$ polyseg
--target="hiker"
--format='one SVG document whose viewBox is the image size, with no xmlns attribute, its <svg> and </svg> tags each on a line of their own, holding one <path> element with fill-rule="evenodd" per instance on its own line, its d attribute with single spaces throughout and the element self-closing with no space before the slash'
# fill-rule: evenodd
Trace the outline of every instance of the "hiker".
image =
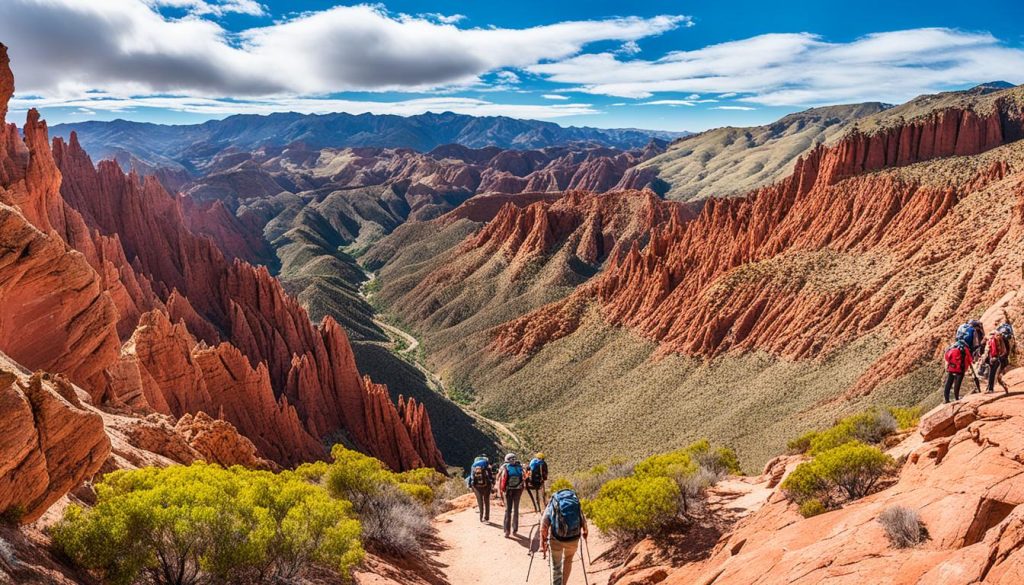
<svg viewBox="0 0 1024 585">
<path fill-rule="evenodd" d="M 586 519 L 582 512 L 578 496 L 573 490 L 565 489 L 555 493 L 545 510 L 541 523 L 540 544 L 542 554 L 546 554 L 550 548 L 551 585 L 561 585 L 568 583 L 574 558 L 578 550 L 580 538 L 587 539 L 588 531 Z"/>
<path fill-rule="evenodd" d="M 1005 392 L 1008 393 L 1008 388 L 1001 378 L 1001 371 L 1008 366 L 1011 353 L 1015 350 L 1015 343 L 1014 332 L 1011 324 L 1005 323 L 997 328 L 989 338 L 986 344 L 987 353 L 986 358 L 986 363 L 988 367 L 988 376 L 987 393 L 992 393 L 997 379 L 1003 387 Z"/>
<path fill-rule="evenodd" d="M 964 342 L 970 350 L 973 358 L 977 359 L 981 358 L 984 350 L 985 333 L 983 324 L 977 320 L 971 320 L 959 326 L 956 332 L 955 340 Z"/>
<path fill-rule="evenodd" d="M 473 490 L 476 497 L 477 506 L 479 511 L 479 518 L 481 523 L 489 522 L 490 508 L 490 498 L 494 483 L 494 475 L 489 460 L 486 455 L 479 455 L 474 461 L 471 467 L 470 473 L 466 479 L 466 485 Z"/>
<path fill-rule="evenodd" d="M 548 478 L 548 467 L 546 462 L 544 453 L 540 452 L 530 461 L 527 471 L 527 481 L 526 490 L 533 504 L 535 512 L 539 513 L 546 500 L 545 483 Z"/>
<path fill-rule="evenodd" d="M 944 356 L 946 368 L 946 375 L 944 387 L 944 403 L 950 403 L 950 390 L 953 390 L 955 400 L 960 400 L 960 390 L 962 382 L 972 363 L 972 355 L 969 347 L 963 340 L 959 339 L 945 351 Z"/>
<path fill-rule="evenodd" d="M 517 534 L 519 518 L 519 505 L 525 484 L 525 471 L 514 453 L 508 453 L 505 457 L 505 461 L 498 472 L 498 489 L 505 502 L 505 510 L 503 526 L 505 538 Z"/>
</svg>

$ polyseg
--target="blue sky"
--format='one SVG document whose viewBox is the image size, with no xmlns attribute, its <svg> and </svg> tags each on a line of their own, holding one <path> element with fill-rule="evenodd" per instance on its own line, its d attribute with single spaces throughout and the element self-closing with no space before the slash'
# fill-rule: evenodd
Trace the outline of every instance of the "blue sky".
<svg viewBox="0 0 1024 585">
<path fill-rule="evenodd" d="M 11 119 L 38 106 L 50 123 L 121 118 L 168 123 L 196 122 L 237 113 L 345 111 L 406 114 L 449 110 L 472 114 L 546 119 L 565 125 L 691 130 L 766 123 L 790 112 L 817 105 L 866 101 L 900 102 L 922 93 L 962 88 L 997 79 L 1024 83 L 1024 1 L 1008 0 L 909 2 L 865 0 L 841 6 L 833 2 L 677 1 L 615 2 L 600 0 L 491 2 L 398 0 L 379 4 L 343 4 L 321 0 L 3 0 L 0 4 L 0 41 L 8 45 L 18 83 Z"/>
</svg>

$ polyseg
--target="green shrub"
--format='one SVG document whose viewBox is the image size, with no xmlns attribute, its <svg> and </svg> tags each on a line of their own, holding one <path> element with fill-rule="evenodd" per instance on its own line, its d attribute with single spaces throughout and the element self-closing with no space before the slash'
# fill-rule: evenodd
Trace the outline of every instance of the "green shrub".
<svg viewBox="0 0 1024 585">
<path fill-rule="evenodd" d="M 799 513 L 805 518 L 809 518 L 826 512 L 827 510 L 820 500 L 813 498 L 802 503 L 799 508 Z"/>
<path fill-rule="evenodd" d="M 660 477 L 669 478 L 690 475 L 697 472 L 698 466 L 687 449 L 683 449 L 663 454 L 651 456 L 637 464 L 634 469 L 634 476 L 639 477 Z"/>
<path fill-rule="evenodd" d="M 724 475 L 729 474 L 738 475 L 742 473 L 738 457 L 734 451 L 727 447 L 720 447 L 714 450 L 706 438 L 689 445 L 686 450 L 699 466 L 717 475 Z"/>
<path fill-rule="evenodd" d="M 892 407 L 888 409 L 895 420 L 899 429 L 904 430 L 912 429 L 918 425 L 922 411 L 921 407 L 904 408 L 898 407 Z"/>
<path fill-rule="evenodd" d="M 847 443 L 858 441 L 863 443 L 874 444 L 880 443 L 884 438 L 894 433 L 897 427 L 896 419 L 886 410 L 873 408 L 865 412 L 844 418 L 831 428 L 816 434 L 810 441 L 810 454 L 815 455 Z"/>
<path fill-rule="evenodd" d="M 392 472 L 379 460 L 336 444 L 332 451 L 333 460 L 322 475 L 324 483 L 333 496 L 350 501 L 363 526 L 363 537 L 367 544 L 376 550 L 399 555 L 410 555 L 420 551 L 420 541 L 430 532 L 431 505 L 436 498 L 435 492 L 445 481 L 444 476 L 432 470 L 422 469 L 398 473 Z"/>
<path fill-rule="evenodd" d="M 584 502 L 584 510 L 588 517 L 601 531 L 615 536 L 632 538 L 657 533 L 678 515 L 681 497 L 680 489 L 676 482 L 666 477 L 648 475 L 641 477 L 632 477 L 613 479 L 604 485 L 595 499 Z"/>
<path fill-rule="evenodd" d="M 788 452 L 793 455 L 807 453 L 810 449 L 812 443 L 819 433 L 818 431 L 810 431 L 792 440 L 787 443 Z"/>
<path fill-rule="evenodd" d="M 877 448 L 854 441 L 820 453 L 812 460 L 801 464 L 786 478 L 781 487 L 792 500 L 802 504 L 811 499 L 818 499 L 826 505 L 832 502 L 834 491 L 842 491 L 849 500 L 858 499 L 870 493 L 879 479 L 887 473 L 895 463 L 893 459 Z"/>
<path fill-rule="evenodd" d="M 129 585 L 143 578 L 161 585 L 215 582 L 289 581 L 299 578 L 313 565 L 328 566 L 345 573 L 362 558 L 359 522 L 351 516 L 351 503 L 331 498 L 326 491 L 293 472 L 273 473 L 197 463 L 192 465 L 113 472 L 97 485 L 97 504 L 89 510 L 72 505 L 52 532 L 55 545 L 81 566 L 99 573 L 106 582 Z"/>
<path fill-rule="evenodd" d="M 551 489 L 552 493 L 562 490 L 567 489 L 574 489 L 574 486 L 572 482 L 566 478 L 562 477 L 557 477 L 559 478 L 554 479 L 551 485 Z"/>
</svg>

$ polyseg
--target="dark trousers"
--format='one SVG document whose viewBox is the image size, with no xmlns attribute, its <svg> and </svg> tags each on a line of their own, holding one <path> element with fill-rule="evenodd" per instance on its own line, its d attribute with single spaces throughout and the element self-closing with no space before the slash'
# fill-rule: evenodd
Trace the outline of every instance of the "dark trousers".
<svg viewBox="0 0 1024 585">
<path fill-rule="evenodd" d="M 947 372 L 944 388 L 944 401 L 948 403 L 950 400 L 950 390 L 953 389 L 956 401 L 960 399 L 960 390 L 964 375 L 963 373 L 957 373 Z"/>
<path fill-rule="evenodd" d="M 997 380 L 999 372 L 1006 366 L 1006 358 L 990 358 L 988 361 L 989 370 L 988 377 L 987 392 L 993 392 L 995 384 Z"/>
<path fill-rule="evenodd" d="M 519 514 L 519 506 L 523 491 L 522 489 L 505 492 L 505 511 L 503 527 L 506 534 L 510 533 L 516 533 L 518 530 Z"/>
<path fill-rule="evenodd" d="M 481 521 L 489 521 L 490 507 L 490 486 L 485 487 L 475 487 L 473 488 L 475 495 L 480 518 Z"/>
</svg>

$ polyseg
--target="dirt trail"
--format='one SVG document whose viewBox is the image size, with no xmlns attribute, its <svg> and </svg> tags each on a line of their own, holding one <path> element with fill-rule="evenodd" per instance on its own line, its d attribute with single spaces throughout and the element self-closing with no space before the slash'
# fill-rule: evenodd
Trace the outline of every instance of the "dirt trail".
<svg viewBox="0 0 1024 585">
<path fill-rule="evenodd" d="M 454 585 L 469 585 L 483 583 L 506 585 L 525 583 L 540 585 L 550 582 L 548 563 L 537 551 L 528 582 L 526 577 L 530 562 L 530 532 L 534 531 L 533 546 L 537 547 L 540 516 L 533 512 L 531 503 L 524 493 L 521 507 L 519 535 L 517 539 L 504 539 L 501 525 L 505 509 L 496 501 L 492 501 L 490 525 L 479 523 L 474 496 L 462 496 L 454 501 L 455 509 L 439 516 L 434 522 L 443 545 L 436 558 L 448 582 Z M 605 585 L 614 568 L 598 557 L 610 549 L 610 542 L 603 538 L 596 529 L 591 529 L 589 547 L 594 566 L 588 568 L 586 579 L 593 585 Z M 586 583 L 580 562 L 580 554 L 585 554 L 581 545 L 580 553 L 576 556 L 572 573 L 567 585 L 582 585 Z"/>
<path fill-rule="evenodd" d="M 420 343 L 413 335 L 395 326 L 375 318 L 372 322 L 391 335 L 405 339 L 406 347 L 400 350 L 390 349 L 398 354 L 410 354 L 409 363 L 421 372 L 432 387 L 438 392 L 447 398 L 451 398 L 441 379 L 416 359 L 412 353 L 419 347 Z M 518 450 L 524 450 L 526 445 L 522 440 L 513 430 L 503 423 L 489 418 L 469 408 L 462 407 L 463 411 L 481 423 L 492 428 L 507 448 Z M 369 300 L 369 296 L 366 292 L 366 288 L 377 279 L 376 273 L 366 271 L 368 279 L 360 289 L 360 294 L 364 299 Z"/>
</svg>

